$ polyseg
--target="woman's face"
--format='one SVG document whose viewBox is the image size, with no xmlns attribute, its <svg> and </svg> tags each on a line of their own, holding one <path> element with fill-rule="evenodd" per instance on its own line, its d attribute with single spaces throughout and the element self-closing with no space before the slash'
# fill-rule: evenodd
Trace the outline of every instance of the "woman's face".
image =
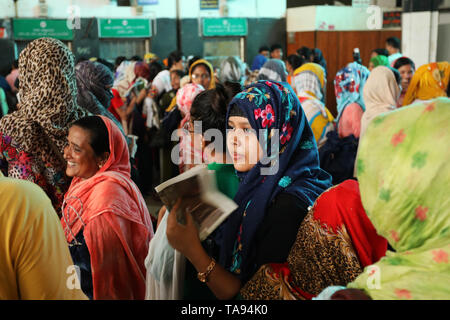
<svg viewBox="0 0 450 320">
<path fill-rule="evenodd" d="M 192 119 L 192 117 L 189 121 L 189 132 L 191 141 L 193 141 L 194 145 L 194 147 L 200 149 L 198 150 L 203 150 L 205 147 L 205 141 L 203 138 L 203 136 L 200 130 L 196 131 L 194 129 L 194 122 L 199 120 Z"/>
<path fill-rule="evenodd" d="M 180 77 L 179 75 L 175 73 L 171 73 L 171 83 L 172 89 L 177 90 L 180 88 Z"/>
<path fill-rule="evenodd" d="M 401 86 L 404 92 L 406 92 L 409 86 L 409 84 L 414 74 L 414 70 L 411 65 L 407 64 L 400 67 L 398 70 L 400 74 L 401 78 Z"/>
<path fill-rule="evenodd" d="M 287 72 L 290 74 L 292 74 L 293 70 L 294 71 L 292 67 L 288 61 L 285 62 Z"/>
<path fill-rule="evenodd" d="M 86 180 L 96 174 L 102 164 L 106 161 L 96 156 L 92 147 L 90 144 L 90 133 L 86 130 L 77 126 L 73 126 L 69 129 L 68 140 L 68 144 L 64 150 L 64 158 L 67 162 L 66 174 L 70 177 L 78 177 Z"/>
<path fill-rule="evenodd" d="M 206 67 L 201 64 L 196 66 L 192 72 L 192 81 L 193 83 L 202 85 L 204 89 L 209 89 L 210 84 L 211 80 L 211 76 L 208 71 Z"/>
<path fill-rule="evenodd" d="M 263 155 L 263 151 L 260 145 L 256 134 L 249 123 L 247 118 L 236 116 L 230 116 L 228 122 L 230 129 L 227 133 L 227 148 L 233 160 L 234 167 L 237 171 L 244 172 L 250 171 L 258 162 Z"/>
<path fill-rule="evenodd" d="M 369 62 L 369 66 L 368 67 L 369 71 L 372 71 L 374 69 L 374 65 L 373 62 Z"/>
</svg>

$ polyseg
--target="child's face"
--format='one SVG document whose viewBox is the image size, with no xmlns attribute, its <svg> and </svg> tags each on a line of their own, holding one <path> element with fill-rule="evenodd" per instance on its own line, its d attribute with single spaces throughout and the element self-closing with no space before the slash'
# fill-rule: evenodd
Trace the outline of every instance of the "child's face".
<svg viewBox="0 0 450 320">
<path fill-rule="evenodd" d="M 227 132 L 227 147 L 229 152 L 232 157 L 234 166 L 237 171 L 244 172 L 250 171 L 258 162 L 263 155 L 263 151 L 260 145 L 256 134 L 249 123 L 247 118 L 236 116 L 230 116 L 228 122 L 229 127 L 232 129 Z"/>
</svg>

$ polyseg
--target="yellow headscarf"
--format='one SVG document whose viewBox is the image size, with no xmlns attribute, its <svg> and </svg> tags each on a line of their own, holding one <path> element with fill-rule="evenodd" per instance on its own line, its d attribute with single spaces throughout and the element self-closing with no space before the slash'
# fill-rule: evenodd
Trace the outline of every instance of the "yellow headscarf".
<svg viewBox="0 0 450 320">
<path fill-rule="evenodd" d="M 423 65 L 419 68 L 418 68 L 413 77 L 407 91 L 403 102 L 403 106 L 411 104 L 417 99 L 422 100 L 428 100 L 442 96 L 447 96 L 446 91 L 449 83 L 450 73 L 450 66 L 448 62 L 435 62 L 429 64 Z"/>
<path fill-rule="evenodd" d="M 317 75 L 319 79 L 322 88 L 324 88 L 325 82 L 325 72 L 323 68 L 323 67 L 318 64 L 314 63 L 305 63 L 294 71 L 293 75 L 295 76 L 300 73 L 304 71 L 310 71 Z"/>
<path fill-rule="evenodd" d="M 321 65 L 314 63 L 305 63 L 294 71 L 294 84 L 302 106 L 319 148 L 325 143 L 327 139 L 326 136 L 327 132 L 331 131 L 333 127 L 332 123 L 334 119 L 332 115 L 324 104 L 325 97 L 325 93 L 324 89 L 325 85 L 325 71 Z M 306 71 L 310 71 L 315 75 L 307 74 L 301 74 Z M 318 81 L 311 81 L 316 78 L 313 76 L 316 76 Z"/>
<path fill-rule="evenodd" d="M 148 63 L 152 60 L 156 60 L 158 59 L 157 55 L 151 52 L 149 52 L 144 55 L 144 61 Z"/>
<path fill-rule="evenodd" d="M 197 65 L 199 64 L 203 64 L 209 69 L 211 77 L 210 84 L 209 88 L 206 89 L 214 89 L 216 85 L 215 84 L 215 79 L 214 70 L 211 64 L 207 61 L 203 59 L 199 59 L 192 64 L 189 70 L 189 78 L 191 83 L 192 81 L 192 72 Z M 174 97 L 171 102 L 168 108 L 166 108 L 165 112 L 170 112 L 176 105 L 176 97 Z M 181 87 L 183 86 L 182 84 Z"/>
<path fill-rule="evenodd" d="M 199 59 L 192 64 L 189 70 L 189 77 L 191 80 L 192 83 L 192 72 L 197 65 L 202 64 L 203 64 L 209 69 L 211 78 L 210 84 L 209 88 L 204 88 L 207 89 L 214 89 L 215 87 L 215 80 L 214 69 L 212 65 L 209 62 L 204 59 Z"/>
</svg>

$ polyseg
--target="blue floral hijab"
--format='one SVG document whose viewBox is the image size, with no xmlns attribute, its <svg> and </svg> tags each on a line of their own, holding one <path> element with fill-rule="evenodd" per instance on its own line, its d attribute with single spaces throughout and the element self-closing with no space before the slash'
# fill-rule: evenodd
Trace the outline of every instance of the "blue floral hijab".
<svg viewBox="0 0 450 320">
<path fill-rule="evenodd" d="M 345 108 L 352 103 L 358 103 L 365 112 L 365 106 L 363 98 L 363 88 L 366 82 L 370 72 L 366 67 L 356 62 L 352 62 L 337 72 L 334 83 L 338 115 L 336 119 L 337 124 Z"/>
<path fill-rule="evenodd" d="M 227 122 L 230 116 L 230 111 L 234 105 L 240 108 L 247 118 L 252 127 L 257 133 L 260 145 L 266 149 L 265 155 L 249 172 L 237 172 L 240 179 L 240 185 L 234 200 L 240 207 L 231 214 L 223 226 L 221 233 L 220 264 L 232 272 L 242 280 L 248 280 L 256 270 L 253 242 L 254 236 L 260 225 L 272 200 L 281 192 L 293 194 L 301 200 L 308 206 L 313 204 L 317 197 L 325 190 L 331 186 L 331 176 L 320 168 L 317 145 L 311 129 L 297 97 L 293 90 L 288 83 L 265 80 L 261 80 L 246 87 L 243 91 L 236 95 L 230 103 L 227 114 Z M 258 133 L 259 129 L 265 132 L 261 137 Z M 271 174 L 262 174 L 262 170 L 267 170 Z"/>
</svg>

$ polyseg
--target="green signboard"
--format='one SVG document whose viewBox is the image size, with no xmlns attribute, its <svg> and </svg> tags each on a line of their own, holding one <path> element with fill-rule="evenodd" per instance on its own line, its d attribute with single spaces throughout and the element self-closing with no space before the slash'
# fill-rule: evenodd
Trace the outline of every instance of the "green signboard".
<svg viewBox="0 0 450 320">
<path fill-rule="evenodd" d="M 247 36 L 248 30 L 247 19 L 243 18 L 203 18 L 203 36 Z"/>
<path fill-rule="evenodd" d="M 100 38 L 146 38 L 151 37 L 152 33 L 151 24 L 151 19 L 98 19 L 99 35 Z"/>
<path fill-rule="evenodd" d="M 62 40 L 73 40 L 73 30 L 68 27 L 66 19 L 13 19 L 13 30 L 14 38 L 18 40 L 31 40 L 43 37 L 50 37 Z"/>
</svg>

